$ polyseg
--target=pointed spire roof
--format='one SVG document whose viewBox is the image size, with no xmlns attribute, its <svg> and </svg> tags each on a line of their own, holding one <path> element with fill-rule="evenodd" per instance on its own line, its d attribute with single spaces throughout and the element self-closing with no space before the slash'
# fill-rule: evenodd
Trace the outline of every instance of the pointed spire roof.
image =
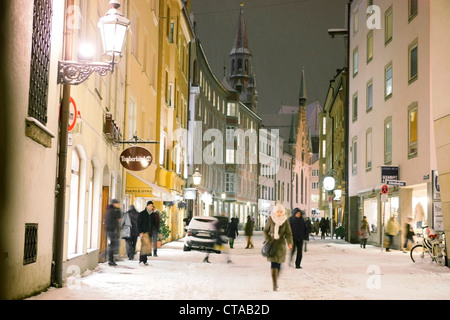
<svg viewBox="0 0 450 320">
<path fill-rule="evenodd" d="M 305 71 L 303 67 L 302 70 L 300 82 L 299 102 L 300 105 L 306 104 L 307 96 L 306 92 L 306 88 Z"/>
<path fill-rule="evenodd" d="M 243 8 L 245 4 L 241 3 L 240 8 L 240 12 L 238 26 L 236 32 L 232 49 L 230 53 L 230 56 L 236 54 L 246 54 L 251 55 L 248 38 Z"/>
</svg>

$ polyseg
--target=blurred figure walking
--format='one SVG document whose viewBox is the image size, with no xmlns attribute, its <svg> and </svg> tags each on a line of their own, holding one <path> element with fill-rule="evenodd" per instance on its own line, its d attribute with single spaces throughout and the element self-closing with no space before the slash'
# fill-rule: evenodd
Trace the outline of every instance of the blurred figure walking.
<svg viewBox="0 0 450 320">
<path fill-rule="evenodd" d="M 254 222 L 251 217 L 252 216 L 248 216 L 247 219 L 247 221 L 245 225 L 245 234 L 247 238 L 247 245 L 245 248 L 245 249 L 249 249 L 254 248 L 254 246 L 251 239 L 253 235 L 254 226 Z"/>
<path fill-rule="evenodd" d="M 238 232 L 238 219 L 236 218 L 231 218 L 231 220 L 228 226 L 226 234 L 229 240 L 230 249 L 233 249 L 234 245 L 234 241 L 237 236 L 239 235 Z"/>
<path fill-rule="evenodd" d="M 114 254 L 117 253 L 119 246 L 119 239 L 120 227 L 119 223 L 121 218 L 121 213 L 119 200 L 113 199 L 111 203 L 107 208 L 105 226 L 106 224 L 106 232 L 108 244 L 108 249 L 107 247 L 108 255 L 108 264 L 111 266 L 115 266 L 117 265 L 114 258 Z"/>
<path fill-rule="evenodd" d="M 406 253 L 407 251 L 408 245 L 410 241 L 413 246 L 414 242 L 414 238 L 413 238 L 415 234 L 412 224 L 413 222 L 413 220 L 410 216 L 405 224 L 405 241 L 403 247 L 403 252 Z"/>
<path fill-rule="evenodd" d="M 362 248 L 366 248 L 367 241 L 370 235 L 371 235 L 369 223 L 368 224 L 367 218 L 365 215 L 360 223 L 359 227 L 360 243 L 360 247 Z"/>
<path fill-rule="evenodd" d="M 126 243 L 126 252 L 129 259 L 133 261 L 136 250 L 137 237 L 139 236 L 138 227 L 138 222 L 139 212 L 135 209 L 134 205 L 131 205 L 128 211 L 124 213 L 121 221 L 122 237 Z"/>
</svg>

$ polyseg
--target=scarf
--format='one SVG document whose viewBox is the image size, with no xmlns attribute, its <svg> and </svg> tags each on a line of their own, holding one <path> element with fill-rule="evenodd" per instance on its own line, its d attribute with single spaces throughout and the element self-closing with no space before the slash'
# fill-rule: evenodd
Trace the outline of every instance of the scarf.
<svg viewBox="0 0 450 320">
<path fill-rule="evenodd" d="M 274 239 L 277 240 L 279 239 L 279 229 L 282 224 L 286 221 L 287 217 L 288 216 L 284 215 L 280 217 L 277 216 L 275 212 L 272 212 L 270 216 L 275 225 L 274 230 Z"/>
</svg>

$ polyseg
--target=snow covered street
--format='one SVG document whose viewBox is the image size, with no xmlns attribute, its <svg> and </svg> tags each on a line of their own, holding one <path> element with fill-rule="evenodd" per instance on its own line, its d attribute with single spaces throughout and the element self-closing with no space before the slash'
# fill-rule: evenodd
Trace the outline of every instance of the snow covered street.
<svg viewBox="0 0 450 320">
<path fill-rule="evenodd" d="M 149 266 L 139 266 L 137 255 L 134 261 L 125 260 L 117 262 L 119 266 L 111 267 L 106 263 L 99 264 L 97 268 L 80 276 L 70 277 L 63 288 L 53 288 L 27 300 L 339 300 L 414 300 L 418 299 L 429 300 L 450 299 L 450 268 L 433 263 L 425 265 L 412 263 L 409 255 L 400 251 L 382 252 L 380 248 L 368 245 L 366 249 L 360 248 L 359 244 L 350 244 L 342 240 L 321 239 L 317 237 L 308 241 L 307 252 L 303 254 L 302 269 L 289 267 L 287 262 L 282 265 L 279 282 L 279 291 L 273 292 L 270 274 L 270 263 L 259 253 L 264 239 L 261 232 L 256 232 L 253 241 L 255 248 L 245 250 L 246 238 L 242 235 L 237 238 L 229 256 L 233 263 L 228 263 L 226 254 L 210 254 L 210 264 L 202 262 L 206 253 L 196 251 L 184 252 L 182 240 L 163 245 L 158 251 L 158 257 L 149 257 Z"/>
</svg>

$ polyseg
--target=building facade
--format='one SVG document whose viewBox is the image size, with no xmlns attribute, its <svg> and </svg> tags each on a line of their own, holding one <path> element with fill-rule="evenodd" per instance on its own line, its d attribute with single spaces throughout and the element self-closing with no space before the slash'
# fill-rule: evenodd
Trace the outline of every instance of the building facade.
<svg viewBox="0 0 450 320">
<path fill-rule="evenodd" d="M 446 86 L 437 85 L 431 87 L 431 98 L 433 102 L 433 109 L 432 118 L 434 130 L 438 177 L 438 187 L 434 190 L 439 191 L 439 195 L 434 203 L 439 203 L 442 211 L 443 228 L 445 233 L 446 239 L 450 239 L 450 169 L 448 159 L 450 140 L 448 132 L 450 125 L 450 112 L 447 102 Z M 448 42 L 442 40 L 446 36 L 446 32 L 450 27 L 450 20 L 444 17 L 450 17 L 450 2 L 443 0 L 433 1 L 430 5 L 430 51 L 433 57 L 431 60 L 431 82 L 436 84 L 449 83 L 450 67 L 450 63 L 445 57 L 445 53 L 450 49 Z M 446 253 L 450 252 L 450 242 L 446 240 Z M 447 256 L 447 266 L 448 264 L 448 254 Z M 438 217 L 436 213 L 434 217 Z"/>
<path fill-rule="evenodd" d="M 319 208 L 324 212 L 324 216 L 332 222 L 333 228 L 343 225 L 348 230 L 346 222 L 347 218 L 345 213 L 346 193 L 346 176 L 347 152 L 346 123 L 347 119 L 346 106 L 346 86 L 347 72 L 345 68 L 337 73 L 330 83 L 323 110 L 319 117 L 320 129 L 319 140 L 320 148 L 318 165 L 319 173 L 319 183 L 320 187 Z M 329 176 L 334 178 L 335 182 L 335 186 L 329 191 L 324 184 L 324 178 Z"/>
<path fill-rule="evenodd" d="M 199 39 L 197 37 L 191 44 L 191 80 L 189 105 L 188 148 L 188 176 L 192 177 L 197 168 L 202 176 L 200 185 L 194 186 L 192 179 L 188 177 L 187 188 L 197 190 L 194 201 L 188 203 L 189 216 L 204 216 L 225 215 L 230 218 L 229 204 L 227 205 L 229 191 L 235 186 L 225 172 L 225 147 L 227 115 L 238 102 L 230 100 L 230 94 L 225 81 L 219 81 L 211 70 Z"/>
<path fill-rule="evenodd" d="M 1 35 L 3 48 L 0 58 L 4 67 L 0 75 L 1 89 L 0 97 L 4 116 L 1 122 L 1 146 L 5 153 L 5 157 L 1 157 L 0 180 L 1 187 L 0 242 L 1 255 L 0 260 L 0 299 L 20 299 L 45 289 L 51 284 L 52 271 L 56 192 L 55 188 L 58 146 L 59 114 L 61 88 L 57 85 L 58 61 L 62 54 L 62 45 L 65 7 L 63 2 L 41 1 L 5 1 L 0 4 L 1 22 L 6 31 Z"/>
<path fill-rule="evenodd" d="M 279 129 L 269 129 L 261 128 L 259 136 L 259 168 L 260 172 L 259 174 L 258 197 L 258 219 L 260 227 L 264 227 L 266 219 L 271 214 L 271 209 L 275 206 L 277 198 L 276 197 L 276 177 L 278 173 L 279 166 L 280 150 L 279 146 L 280 142 Z"/>
<path fill-rule="evenodd" d="M 350 41 L 349 130 L 349 182 L 348 191 L 350 198 L 351 214 L 358 214 L 358 221 L 366 215 L 372 228 L 371 243 L 381 244 L 384 226 L 390 217 L 394 217 L 395 221 L 402 227 L 394 242 L 395 248 L 401 248 L 404 237 L 403 226 L 409 217 L 414 218 L 414 225 L 420 232 L 420 226 L 426 224 L 438 230 L 443 231 L 442 215 L 434 187 L 433 178 L 438 168 L 437 163 L 433 122 L 433 101 L 430 88 L 432 70 L 430 68 L 432 59 L 430 28 L 432 2 L 415 0 L 401 1 L 372 1 L 375 9 L 369 19 L 379 22 L 378 26 L 372 27 L 367 22 L 369 1 L 354 1 L 351 6 L 349 37 Z M 381 185 L 388 185 L 390 191 L 382 198 Z M 432 86 L 440 86 L 435 81 Z"/>
</svg>

